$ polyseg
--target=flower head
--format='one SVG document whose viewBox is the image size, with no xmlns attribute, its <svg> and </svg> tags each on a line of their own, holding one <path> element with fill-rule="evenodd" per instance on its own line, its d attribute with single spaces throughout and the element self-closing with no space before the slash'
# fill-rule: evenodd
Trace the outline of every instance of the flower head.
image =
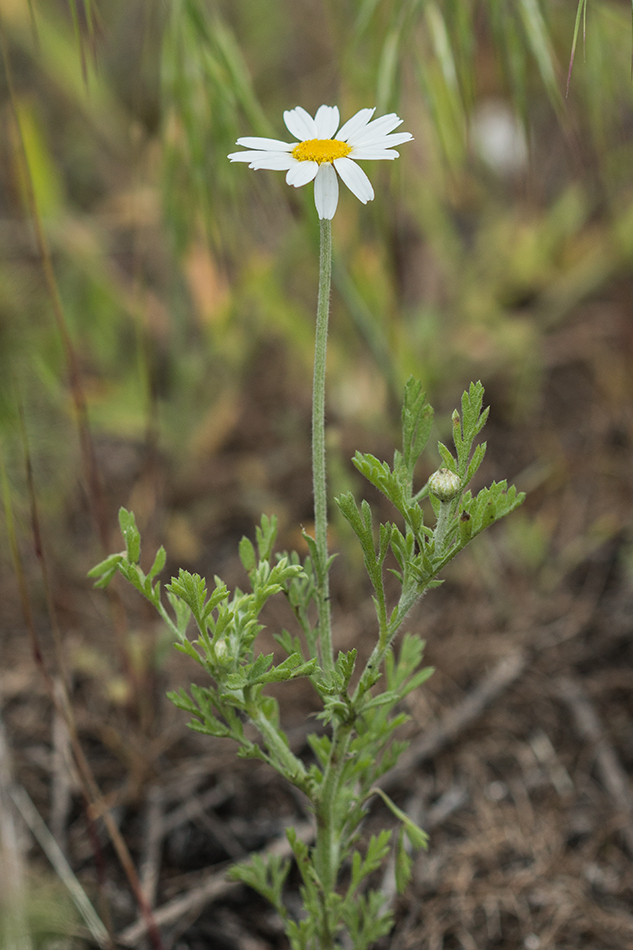
<svg viewBox="0 0 633 950">
<path fill-rule="evenodd" d="M 394 112 L 371 121 L 375 109 L 361 109 L 339 129 L 340 117 L 338 108 L 322 105 L 313 117 L 301 107 L 284 112 L 284 121 L 289 131 L 299 141 L 288 143 L 274 139 L 255 137 L 238 138 L 237 144 L 245 147 L 246 151 L 232 153 L 227 157 L 232 161 L 248 162 L 251 169 L 287 170 L 286 181 L 297 188 L 314 180 L 315 203 L 320 219 L 331 219 L 336 211 L 339 191 L 337 174 L 362 204 L 374 198 L 374 190 L 365 172 L 356 164 L 356 160 L 396 159 L 399 154 L 394 148 L 412 139 L 412 134 L 404 132 L 392 134 L 403 122 Z"/>
<path fill-rule="evenodd" d="M 461 485 L 461 479 L 458 475 L 445 468 L 441 468 L 430 476 L 428 483 L 429 491 L 442 502 L 452 501 L 460 491 Z"/>
</svg>

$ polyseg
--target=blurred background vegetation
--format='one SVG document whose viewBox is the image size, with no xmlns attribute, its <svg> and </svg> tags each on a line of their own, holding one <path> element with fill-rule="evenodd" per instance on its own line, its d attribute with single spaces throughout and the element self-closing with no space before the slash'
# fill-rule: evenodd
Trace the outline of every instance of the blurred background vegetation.
<svg viewBox="0 0 633 950">
<path fill-rule="evenodd" d="M 239 134 L 283 135 L 283 108 L 338 103 L 343 117 L 368 104 L 401 114 L 416 141 L 392 167 L 368 169 L 377 186 L 376 202 L 364 208 L 345 195 L 335 220 L 336 284 L 330 365 L 330 402 L 333 419 L 382 429 L 410 372 L 420 376 L 434 400 L 454 397 L 472 377 L 501 388 L 512 419 L 523 418 L 538 408 L 549 339 L 576 306 L 628 271 L 632 254 L 630 13 L 625 2 L 591 2 L 585 41 L 581 22 L 568 97 L 564 92 L 576 17 L 569 5 L 549 0 L 351 0 L 345 3 L 148 0 L 2 0 L 4 44 L 0 301 L 2 427 L 13 490 L 20 496 L 21 441 L 15 442 L 17 404 L 23 401 L 40 490 L 56 505 L 78 464 L 68 373 L 74 358 L 93 436 L 161 450 L 177 469 L 198 463 L 221 447 L 235 426 L 241 391 L 263 346 L 280 347 L 304 403 L 311 361 L 317 231 L 311 189 L 290 190 L 279 175 L 250 173 L 225 161 Z M 33 235 L 31 188 L 49 251 L 68 338 L 63 342 Z M 6 82 L 7 56 L 13 73 L 13 97 Z"/>
<path fill-rule="evenodd" d="M 377 200 L 364 207 L 344 192 L 334 223 L 335 269 L 329 371 L 330 466 L 334 493 L 354 479 L 347 461 L 356 447 L 390 450 L 397 432 L 399 394 L 409 374 L 419 376 L 437 409 L 440 435 L 463 386 L 481 377 L 493 403 L 493 453 L 486 476 L 507 476 L 537 495 L 506 529 L 503 554 L 549 588 L 590 550 L 620 531 L 618 512 L 597 510 L 575 524 L 559 508 L 585 450 L 576 436 L 592 422 L 587 376 L 606 409 L 604 428 L 615 442 L 629 425 L 630 313 L 601 304 L 627 296 L 633 252 L 633 213 L 630 9 L 620 0 L 581 2 L 576 10 L 556 0 L 366 0 L 340 2 L 226 0 L 0 0 L 2 44 L 0 167 L 0 423 L 7 509 L 16 520 L 15 540 L 37 591 L 40 580 L 32 542 L 34 505 L 45 520 L 45 548 L 59 579 L 85 586 L 84 569 L 119 543 L 115 514 L 121 503 L 134 509 L 151 542 L 165 541 L 172 560 L 212 573 L 233 560 L 236 542 L 266 510 L 280 516 L 283 544 L 298 544 L 297 522 L 310 523 L 309 410 L 318 231 L 311 188 L 289 189 L 281 176 L 229 165 L 226 157 L 240 134 L 285 136 L 281 112 L 298 104 L 313 112 L 322 103 L 338 103 L 343 119 L 368 104 L 401 115 L 416 139 L 397 162 L 369 167 Z M 10 572 L 9 523 L 0 555 Z M 65 608 L 79 627 L 86 619 L 66 599 Z"/>
<path fill-rule="evenodd" d="M 508 477 L 530 493 L 526 507 L 464 559 L 462 583 L 473 577 L 493 600 L 491 628 L 541 609 L 526 598 L 582 588 L 587 557 L 612 558 L 629 580 L 633 563 L 630 477 L 633 441 L 632 387 L 633 137 L 630 4 L 615 0 L 471 0 L 0 0 L 0 443 L 4 504 L 0 546 L 3 667 L 17 671 L 31 656 L 22 632 L 29 603 L 49 667 L 56 670 L 49 630 L 57 631 L 57 658 L 85 709 L 83 727 L 118 763 L 133 796 L 167 745 L 158 680 L 168 643 L 142 613 L 126 625 L 119 600 L 92 594 L 84 572 L 107 551 L 120 549 L 115 513 L 121 504 L 135 511 L 149 548 L 165 542 L 171 562 L 241 582 L 235 549 L 264 511 L 280 517 L 282 545 L 300 546 L 298 524 L 311 522 L 308 428 L 319 231 L 311 188 L 288 189 L 281 174 L 231 166 L 225 157 L 241 134 L 286 137 L 281 115 L 286 108 L 339 104 L 343 121 L 362 106 L 397 112 L 415 138 L 396 162 L 367 165 L 377 199 L 364 207 L 343 188 L 334 223 L 334 265 L 328 407 L 332 491 L 342 491 L 355 478 L 348 461 L 356 448 L 389 455 L 397 438 L 399 394 L 410 373 L 422 379 L 444 437 L 455 401 L 471 379 L 482 379 L 492 408 L 485 478 Z M 351 570 L 336 588 L 341 613 L 359 592 Z M 3 689 L 18 705 L 25 681 L 17 675 Z M 334 525 L 334 546 L 347 546 L 343 525 Z M 459 681 L 468 647 L 456 664 L 449 674 Z"/>
<path fill-rule="evenodd" d="M 282 110 L 337 102 L 344 118 L 366 105 L 399 112 L 416 139 L 396 163 L 369 168 L 378 197 L 365 207 L 344 192 L 334 223 L 335 270 L 329 375 L 331 476 L 334 492 L 348 486 L 353 449 L 393 445 L 402 382 L 412 373 L 421 378 L 439 413 L 440 434 L 459 393 L 471 379 L 482 378 L 493 403 L 495 450 L 488 474 L 507 476 L 537 495 L 508 527 L 503 554 L 550 586 L 581 557 L 620 529 L 618 512 L 598 510 L 572 528 L 559 501 L 573 479 L 568 440 L 592 422 L 587 376 L 606 408 L 605 432 L 615 443 L 629 424 L 630 314 L 617 303 L 628 293 L 633 249 L 633 213 L 630 9 L 620 0 L 581 0 L 577 10 L 557 0 L 359 0 L 340 2 L 226 0 L 0 0 L 2 44 L 0 167 L 0 425 L 7 511 L 14 512 L 16 546 L 33 566 L 33 504 L 44 514 L 46 551 L 60 577 L 79 582 L 102 549 L 118 548 L 115 511 L 125 503 L 179 561 L 216 571 L 263 510 L 278 512 L 284 543 L 296 543 L 296 522 L 310 520 L 308 461 L 309 409 L 318 232 L 311 188 L 289 189 L 281 176 L 229 165 L 226 155 L 243 134 L 283 136 Z M 0 556 L 10 570 L 10 522 Z M 577 467 L 584 447 L 572 438 L 571 453 Z"/>
</svg>

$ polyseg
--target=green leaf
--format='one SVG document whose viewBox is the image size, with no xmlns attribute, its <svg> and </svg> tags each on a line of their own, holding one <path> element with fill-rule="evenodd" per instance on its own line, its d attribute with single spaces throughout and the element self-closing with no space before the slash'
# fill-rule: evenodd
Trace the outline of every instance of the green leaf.
<svg viewBox="0 0 633 950">
<path fill-rule="evenodd" d="M 274 654 L 259 654 L 253 663 L 242 667 L 237 671 L 227 674 L 224 681 L 226 686 L 232 690 L 237 690 L 263 682 L 263 678 L 268 671 L 274 660 Z"/>
<path fill-rule="evenodd" d="M 251 541 L 245 536 L 243 536 L 239 544 L 239 556 L 242 564 L 247 572 L 249 573 L 255 569 L 256 563 L 255 549 Z"/>
<path fill-rule="evenodd" d="M 202 665 L 204 661 L 193 645 L 189 640 L 185 639 L 182 642 L 174 644 L 175 649 L 187 655 Z"/>
<path fill-rule="evenodd" d="M 474 537 L 493 523 L 517 508 L 525 499 L 525 493 L 518 493 L 513 485 L 508 489 L 506 480 L 498 483 L 494 482 L 487 488 L 482 489 L 472 502 L 466 502 L 467 496 L 464 496 L 464 509 L 470 516 L 470 536 Z"/>
<path fill-rule="evenodd" d="M 280 720 L 279 715 L 279 705 L 277 700 L 271 696 L 261 696 L 259 701 L 261 711 L 266 719 L 274 726 L 279 736 L 287 746 L 288 742 L 286 737 L 279 727 Z M 281 767 L 277 766 L 278 770 L 281 771 Z"/>
<path fill-rule="evenodd" d="M 121 532 L 125 541 L 128 561 L 132 564 L 137 564 L 140 557 L 140 549 L 141 541 L 140 534 L 136 526 L 135 518 L 134 514 L 121 507 L 119 511 L 119 523 Z"/>
<path fill-rule="evenodd" d="M 420 381 L 410 377 L 405 386 L 402 413 L 402 455 L 410 481 L 412 480 L 415 467 L 428 441 L 433 423 L 433 409 L 425 400 L 425 394 L 422 390 L 422 385 Z"/>
<path fill-rule="evenodd" d="M 203 613 L 203 620 L 207 620 L 210 616 L 213 610 L 222 606 L 224 602 L 228 600 L 229 594 L 228 588 L 226 586 L 219 578 L 215 577 L 216 586 L 205 605 Z"/>
<path fill-rule="evenodd" d="M 357 656 L 357 651 L 354 647 L 349 653 L 339 652 L 336 662 L 336 671 L 339 675 L 341 679 L 341 691 L 347 690 L 354 670 Z"/>
<path fill-rule="evenodd" d="M 186 639 L 186 632 L 189 621 L 191 617 L 191 611 L 188 605 L 168 589 L 167 596 L 176 616 L 176 626 L 182 640 Z"/>
<path fill-rule="evenodd" d="M 206 714 L 203 720 L 192 720 L 187 724 L 190 729 L 197 732 L 217 738 L 231 738 L 231 731 L 225 726 L 215 717 L 211 714 Z"/>
<path fill-rule="evenodd" d="M 453 473 L 457 473 L 457 464 L 452 454 L 449 450 L 442 442 L 438 442 L 438 451 L 446 468 Z"/>
<path fill-rule="evenodd" d="M 391 830 L 385 829 L 380 832 L 378 836 L 372 835 L 369 841 L 364 859 L 358 850 L 353 853 L 352 868 L 350 882 L 345 897 L 346 901 L 353 899 L 356 891 L 366 877 L 378 869 L 388 852 L 392 834 Z"/>
<path fill-rule="evenodd" d="M 435 673 L 435 667 L 425 667 L 412 677 L 407 683 L 402 694 L 404 697 L 423 684 Z"/>
<path fill-rule="evenodd" d="M 295 653 L 297 653 L 303 658 L 301 642 L 300 637 L 291 635 L 287 630 L 283 629 L 280 633 L 273 633 L 273 638 L 289 656 Z"/>
<path fill-rule="evenodd" d="M 151 582 L 164 568 L 166 561 L 166 553 L 165 548 L 161 545 L 157 551 L 151 568 L 148 575 L 148 580 Z"/>
<path fill-rule="evenodd" d="M 404 832 L 414 848 L 428 848 L 428 835 L 416 824 L 412 820 L 408 815 L 400 809 L 382 789 L 375 787 L 370 791 L 380 796 L 387 806 L 402 824 Z"/>
<path fill-rule="evenodd" d="M 318 581 L 322 583 L 325 577 L 324 568 L 325 566 L 321 564 L 315 539 L 302 528 L 302 536 L 308 547 L 314 573 Z"/>
<path fill-rule="evenodd" d="M 484 388 L 479 380 L 477 383 L 471 382 L 468 391 L 464 391 L 462 398 L 462 411 L 463 435 L 464 441 L 472 441 L 481 430 L 488 416 L 488 408 L 485 412 L 484 417 L 482 417 L 482 409 L 484 392 Z"/>
<path fill-rule="evenodd" d="M 118 570 L 120 565 L 124 558 L 123 554 L 118 553 L 110 556 L 97 564 L 88 572 L 87 576 L 91 578 L 98 578 L 94 585 L 97 588 L 106 588 Z"/>
<path fill-rule="evenodd" d="M 167 697 L 174 705 L 196 717 L 188 723 L 189 728 L 201 733 L 222 738 L 227 738 L 231 736 L 231 731 L 228 726 L 217 718 L 212 711 L 213 691 L 207 688 L 192 686 L 191 690 L 193 698 L 189 697 L 183 688 L 178 691 L 167 692 Z"/>
<path fill-rule="evenodd" d="M 469 464 L 463 484 L 468 484 L 478 469 L 486 453 L 487 443 L 483 442 L 476 447 L 471 460 Z"/>
<path fill-rule="evenodd" d="M 207 593 L 206 581 L 197 574 L 193 574 L 180 568 L 178 578 L 172 578 L 171 583 L 167 585 L 166 590 L 177 596 L 187 604 L 198 621 L 202 621 Z"/>
<path fill-rule="evenodd" d="M 286 836 L 296 861 L 305 888 L 304 899 L 304 903 L 307 907 L 311 901 L 316 904 L 318 896 L 314 872 L 310 859 L 310 849 L 306 843 L 299 839 L 294 828 L 291 827 L 286 829 Z"/>
<path fill-rule="evenodd" d="M 291 861 L 275 854 L 269 854 L 264 857 L 256 853 L 251 855 L 249 860 L 234 865 L 227 871 L 227 880 L 239 881 L 254 889 L 273 905 L 283 918 L 287 917 L 287 912 L 283 904 L 282 895 L 284 884 L 291 866 Z"/>
<path fill-rule="evenodd" d="M 324 768 L 327 764 L 331 750 L 331 740 L 328 735 L 324 734 L 320 736 L 315 733 L 308 733 L 307 740 L 319 763 Z"/>
<path fill-rule="evenodd" d="M 296 678 L 312 675 L 318 668 L 316 657 L 306 662 L 302 662 L 302 657 L 300 651 L 292 654 L 284 661 L 279 665 L 268 672 L 260 676 L 257 680 L 248 682 L 268 683 L 285 681 Z"/>
<path fill-rule="evenodd" d="M 166 695 L 169 700 L 177 707 L 192 714 L 199 715 L 199 708 L 188 695 L 182 686 L 178 691 L 169 691 Z"/>
<path fill-rule="evenodd" d="M 395 872 L 396 887 L 399 894 L 404 894 L 411 878 L 412 870 L 412 859 L 406 849 L 402 828 L 398 838 L 398 843 L 396 849 Z"/>
<path fill-rule="evenodd" d="M 278 519 L 274 514 L 270 519 L 267 515 L 263 514 L 261 520 L 261 526 L 256 526 L 256 538 L 258 549 L 259 561 L 269 561 L 271 556 L 275 541 L 277 536 L 278 524 Z"/>
<path fill-rule="evenodd" d="M 391 911 L 383 911 L 384 903 L 384 896 L 379 890 L 372 890 L 365 894 L 360 894 L 352 901 L 346 901 L 341 909 L 343 919 L 349 930 L 351 946 L 356 950 L 366 950 L 379 939 L 389 933 L 393 925 L 393 916 Z"/>
<path fill-rule="evenodd" d="M 400 693 L 395 691 L 386 691 L 370 698 L 365 702 L 363 703 L 362 712 L 364 713 L 368 710 L 382 706 L 389 705 L 394 706 L 401 698 Z"/>
</svg>

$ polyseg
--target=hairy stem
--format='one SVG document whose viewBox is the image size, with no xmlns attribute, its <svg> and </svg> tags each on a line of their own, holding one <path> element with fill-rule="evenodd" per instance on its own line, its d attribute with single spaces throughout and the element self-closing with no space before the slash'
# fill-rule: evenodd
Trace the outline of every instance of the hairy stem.
<svg viewBox="0 0 633 950">
<path fill-rule="evenodd" d="M 335 892 L 341 861 L 341 833 L 340 820 L 337 820 L 337 806 L 342 778 L 352 735 L 352 725 L 340 725 L 336 728 L 329 759 L 323 775 L 323 779 L 315 809 L 317 823 L 314 856 L 314 864 L 322 890 L 321 950 L 328 950 L 333 944 L 334 935 L 331 933 L 326 906 L 326 897 Z"/>
<path fill-rule="evenodd" d="M 317 597 L 319 638 L 322 664 L 325 672 L 330 673 L 333 669 L 333 658 L 329 593 L 327 530 L 328 521 L 327 510 L 327 492 L 325 446 L 325 386 L 327 343 L 332 260 L 331 221 L 321 219 L 319 284 L 316 322 L 312 417 L 312 455 L 316 556 L 315 572 L 317 577 Z"/>
<path fill-rule="evenodd" d="M 435 539 L 435 554 L 440 557 L 444 552 L 445 543 L 452 520 L 453 510 L 456 506 L 455 502 L 451 501 L 440 501 L 440 510 L 434 535 Z"/>
<path fill-rule="evenodd" d="M 304 791 L 306 774 L 303 764 L 292 752 L 280 735 L 278 730 L 264 715 L 261 710 L 253 706 L 247 710 L 250 719 L 255 725 L 262 736 L 270 753 L 273 766 L 292 783 Z"/>
</svg>

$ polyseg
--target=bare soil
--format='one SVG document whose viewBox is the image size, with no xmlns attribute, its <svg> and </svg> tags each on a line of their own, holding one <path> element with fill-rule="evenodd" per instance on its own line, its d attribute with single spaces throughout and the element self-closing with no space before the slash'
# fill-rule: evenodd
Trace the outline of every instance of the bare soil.
<svg viewBox="0 0 633 950">
<path fill-rule="evenodd" d="M 431 834 L 430 850 L 417 856 L 413 881 L 404 897 L 394 897 L 389 872 L 375 881 L 395 907 L 396 927 L 382 947 L 396 950 L 625 950 L 633 946 L 633 505 L 633 342 L 628 285 L 579 309 L 563 326 L 543 333 L 543 383 L 530 412 L 516 412 L 501 378 L 488 381 L 492 409 L 483 482 L 507 475 L 530 493 L 519 523 L 500 526 L 481 538 L 410 617 L 410 629 L 427 639 L 427 659 L 437 672 L 409 703 L 412 750 L 390 792 Z M 165 948 L 188 950 L 266 950 L 286 947 L 279 920 L 258 896 L 223 879 L 226 866 L 257 848 L 282 847 L 284 826 L 295 821 L 309 837 L 309 817 L 302 802 L 264 766 L 236 759 L 229 744 L 195 735 L 163 694 L 200 674 L 171 649 L 155 619 L 134 593 L 117 584 L 112 596 L 91 589 L 84 576 L 89 556 L 87 505 L 71 491 L 60 520 L 71 567 L 60 568 L 54 554 L 56 537 L 45 537 L 66 671 L 81 746 L 103 797 L 137 867 Z M 171 559 L 164 576 L 180 564 L 233 583 L 244 583 L 236 552 L 240 536 L 251 531 L 262 507 L 280 513 L 282 548 L 301 543 L 294 525 L 310 523 L 309 410 L 305 395 L 289 393 L 283 348 L 274 341 L 253 367 L 236 422 L 213 455 L 189 466 L 176 465 L 131 443 L 96 443 L 111 525 L 121 502 L 137 508 L 148 552 L 165 539 Z M 27 791 L 120 946 L 152 946 L 98 806 L 86 805 L 64 725 L 33 656 L 16 582 L 8 572 L 3 582 L 2 713 L 13 786 Z M 338 646 L 370 649 L 373 632 L 368 590 L 341 556 L 334 572 L 334 616 Z M 306 733 L 315 726 L 313 698 L 304 684 L 277 690 L 293 749 L 307 755 Z M 48 670 L 56 670 L 50 620 L 36 556 L 26 547 L 23 554 L 34 622 Z M 40 846 L 15 818 L 21 855 L 34 876 L 51 873 Z M 340 458 L 353 455 L 355 433 L 339 427 Z M 283 433 L 290 406 L 302 437 L 288 445 Z M 389 814 L 376 804 L 366 830 L 391 821 Z M 288 622 L 282 604 L 268 625 Z M 90 945 L 84 935 L 54 946 Z M 394 450 L 383 443 L 372 447 L 378 453 Z M 297 901 L 293 876 L 288 900 Z M 121 547 L 113 529 L 111 551 Z"/>
</svg>

